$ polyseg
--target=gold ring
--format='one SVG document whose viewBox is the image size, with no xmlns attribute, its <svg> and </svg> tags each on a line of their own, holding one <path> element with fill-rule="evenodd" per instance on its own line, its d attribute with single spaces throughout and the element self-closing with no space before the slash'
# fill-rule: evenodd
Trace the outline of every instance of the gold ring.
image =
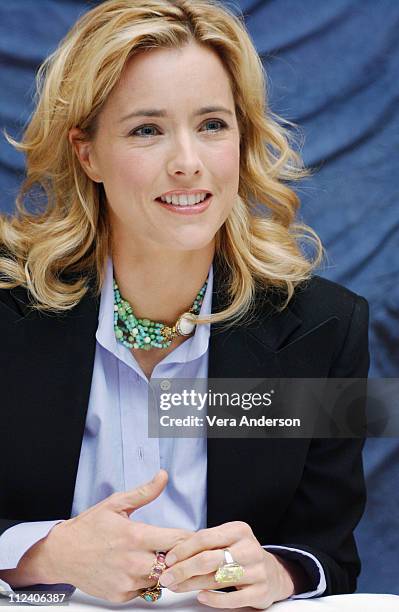
<svg viewBox="0 0 399 612">
<path fill-rule="evenodd" d="M 166 567 L 165 559 L 166 557 L 166 553 L 164 552 L 158 551 L 160 552 L 156 552 L 156 558 L 151 569 L 150 573 L 148 577 L 149 579 L 156 578 L 154 579 L 159 579 L 159 578 Z"/>
<path fill-rule="evenodd" d="M 140 597 L 150 602 L 154 602 L 160 599 L 162 595 L 162 590 L 160 586 L 160 577 L 163 571 L 166 567 L 165 560 L 166 556 L 165 552 L 160 551 L 156 553 L 156 558 L 152 566 L 148 579 L 156 579 L 157 581 L 156 585 L 142 590 Z"/>
</svg>

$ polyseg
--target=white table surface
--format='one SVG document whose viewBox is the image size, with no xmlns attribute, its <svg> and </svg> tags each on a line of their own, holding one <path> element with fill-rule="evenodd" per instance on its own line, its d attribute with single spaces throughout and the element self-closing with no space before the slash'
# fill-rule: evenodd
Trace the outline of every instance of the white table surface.
<svg viewBox="0 0 399 612">
<path fill-rule="evenodd" d="M 399 612 L 399 596 L 385 594 L 354 594 L 348 595 L 331 596 L 305 600 L 291 600 L 273 604 L 268 610 L 272 612 Z M 95 611 L 129 609 L 133 612 L 147 612 L 151 610 L 164 610 L 186 612 L 203 612 L 217 609 L 199 603 L 194 592 L 183 594 L 176 594 L 164 588 L 162 598 L 154 603 L 147 603 L 140 597 L 122 604 L 114 604 L 95 598 L 76 589 L 68 606 L 58 606 L 59 612 L 93 612 Z M 9 604 L 0 608 L 10 610 L 15 608 L 32 610 L 32 605 Z M 39 610 L 49 610 L 55 612 L 56 606 L 44 606 L 39 606 Z M 254 608 L 239 608 L 241 612 L 253 612 Z"/>
<path fill-rule="evenodd" d="M 296 600 L 286 601 L 274 604 L 269 608 L 270 612 L 399 612 L 399 596 L 387 595 L 358 594 L 356 595 L 344 595 L 304 600 Z M 94 608 L 101 609 L 117 610 L 123 608 L 129 608 L 135 612 L 147 612 L 151 609 L 168 610 L 187 612 L 202 612 L 214 610 L 222 610 L 200 604 L 197 600 L 194 592 L 183 594 L 179 594 L 163 589 L 162 599 L 154 603 L 145 602 L 141 597 L 123 604 L 108 604 L 77 590 L 70 601 L 68 612 L 93 612 Z M 240 608 L 241 612 L 254 612 L 254 608 Z"/>
</svg>

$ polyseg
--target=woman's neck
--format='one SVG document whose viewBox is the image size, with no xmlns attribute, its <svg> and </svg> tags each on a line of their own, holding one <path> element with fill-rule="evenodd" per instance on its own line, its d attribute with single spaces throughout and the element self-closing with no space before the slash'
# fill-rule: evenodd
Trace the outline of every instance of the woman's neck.
<svg viewBox="0 0 399 612">
<path fill-rule="evenodd" d="M 131 304 L 135 316 L 165 323 L 172 326 L 181 314 L 190 309 L 197 294 L 206 280 L 213 257 L 214 249 L 213 244 L 200 251 L 180 252 L 173 251 L 143 254 L 123 251 L 114 247 L 112 255 L 114 272 L 114 277 L 118 285 L 121 296 Z"/>
</svg>

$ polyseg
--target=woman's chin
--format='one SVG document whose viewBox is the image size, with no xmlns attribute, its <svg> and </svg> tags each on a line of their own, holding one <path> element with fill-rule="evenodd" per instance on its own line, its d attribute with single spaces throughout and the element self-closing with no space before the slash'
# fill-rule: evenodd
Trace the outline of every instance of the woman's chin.
<svg viewBox="0 0 399 612">
<path fill-rule="evenodd" d="M 170 234 L 170 245 L 172 249 L 182 251 L 198 251 L 213 247 L 215 234 L 207 232 L 207 233 L 190 232 L 188 233 L 184 233 L 184 235 L 176 235 Z"/>
</svg>

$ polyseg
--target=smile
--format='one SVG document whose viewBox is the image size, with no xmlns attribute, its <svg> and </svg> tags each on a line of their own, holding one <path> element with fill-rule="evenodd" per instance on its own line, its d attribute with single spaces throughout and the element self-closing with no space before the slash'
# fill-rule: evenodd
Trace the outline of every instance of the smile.
<svg viewBox="0 0 399 612">
<path fill-rule="evenodd" d="M 204 192 L 198 192 L 200 193 L 182 194 L 174 194 L 162 196 L 159 198 L 162 202 L 170 204 L 186 206 L 189 205 L 195 205 L 205 200 L 206 197 L 212 194 Z"/>
<path fill-rule="evenodd" d="M 207 194 L 203 200 L 203 194 L 200 201 L 193 203 L 189 203 L 187 196 L 183 197 L 179 196 L 179 203 L 177 201 L 177 197 L 173 195 L 176 203 L 164 201 L 160 198 L 156 198 L 156 201 L 165 209 L 178 214 L 188 215 L 195 214 L 199 214 L 205 211 L 209 207 L 212 200 L 212 194 Z M 184 202 L 184 197 L 187 203 L 180 203 L 180 202 Z"/>
</svg>

